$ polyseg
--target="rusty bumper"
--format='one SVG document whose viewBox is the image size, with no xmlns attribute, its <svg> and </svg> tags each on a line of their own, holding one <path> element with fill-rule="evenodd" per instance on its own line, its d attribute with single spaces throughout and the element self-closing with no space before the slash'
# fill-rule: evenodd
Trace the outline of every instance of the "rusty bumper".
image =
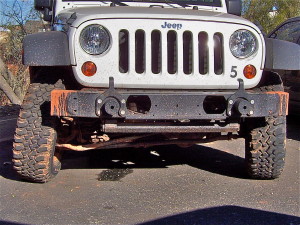
<svg viewBox="0 0 300 225">
<path fill-rule="evenodd" d="M 118 92 L 108 91 L 104 92 L 96 91 L 55 90 L 51 92 L 51 115 L 63 117 L 81 117 L 111 119 L 144 120 L 173 120 L 175 119 L 182 120 L 186 119 L 191 120 L 216 119 L 237 118 L 263 117 L 273 115 L 287 115 L 288 111 L 288 93 L 284 92 L 267 92 L 263 93 L 239 92 L 188 92 L 182 93 L 174 92 L 162 93 L 156 92 L 148 93 L 142 92 L 138 93 Z"/>
</svg>

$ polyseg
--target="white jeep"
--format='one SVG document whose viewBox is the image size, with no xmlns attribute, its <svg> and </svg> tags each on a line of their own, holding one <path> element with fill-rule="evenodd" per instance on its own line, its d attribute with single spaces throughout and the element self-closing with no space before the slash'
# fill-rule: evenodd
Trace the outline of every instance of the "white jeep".
<svg viewBox="0 0 300 225">
<path fill-rule="evenodd" d="M 294 44 L 266 38 L 255 25 L 239 16 L 241 12 L 241 2 L 237 0 L 113 0 L 103 1 L 35 0 L 35 7 L 44 14 L 44 20 L 50 22 L 52 31 L 28 35 L 24 40 L 24 64 L 30 66 L 31 83 L 21 109 L 15 134 L 13 162 L 15 170 L 25 179 L 36 182 L 46 182 L 58 173 L 60 167 L 61 151 L 66 150 L 82 151 L 96 149 L 134 147 L 138 148 L 159 145 L 171 145 L 188 146 L 193 144 L 240 137 L 245 138 L 246 166 L 249 174 L 252 178 L 265 179 L 277 178 L 283 170 L 285 153 L 287 102 L 288 94 L 283 92 L 281 78 L 271 70 L 295 67 L 294 58 L 300 56 L 300 47 Z"/>
</svg>

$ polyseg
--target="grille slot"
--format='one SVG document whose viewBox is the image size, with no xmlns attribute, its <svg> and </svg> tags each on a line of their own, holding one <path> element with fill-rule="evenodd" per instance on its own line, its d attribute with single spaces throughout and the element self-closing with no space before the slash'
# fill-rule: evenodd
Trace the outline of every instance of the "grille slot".
<svg viewBox="0 0 300 225">
<path fill-rule="evenodd" d="M 137 73 L 140 74 L 150 71 L 154 74 L 165 72 L 169 74 L 183 73 L 187 75 L 195 74 L 206 75 L 211 74 L 220 75 L 224 73 L 224 38 L 222 33 L 216 33 L 211 35 L 204 31 L 197 32 L 185 31 L 179 35 L 176 30 L 171 30 L 166 33 L 164 33 L 158 30 L 154 30 L 147 32 L 141 29 L 136 30 L 133 35 L 126 29 L 119 30 L 119 71 L 122 73 L 127 73 L 133 70 Z M 167 66 L 164 70 L 163 66 Z"/>
<path fill-rule="evenodd" d="M 141 74 L 141 73 L 145 72 L 145 32 L 142 30 L 137 30 L 135 34 L 135 68 L 136 72 Z"/>
<path fill-rule="evenodd" d="M 199 63 L 199 73 L 202 75 L 204 75 L 208 73 L 208 34 L 205 32 L 200 32 L 198 35 L 198 45 Z"/>
<path fill-rule="evenodd" d="M 157 74 L 159 74 L 161 71 L 161 63 L 162 59 L 161 52 L 161 35 L 160 31 L 156 30 L 153 30 L 151 34 L 151 65 L 152 73 Z"/>
<path fill-rule="evenodd" d="M 168 73 L 171 74 L 175 74 L 177 71 L 177 65 L 178 67 L 177 60 L 177 33 L 174 31 L 169 31 L 167 35 L 167 55 L 168 69 Z"/>
<path fill-rule="evenodd" d="M 220 33 L 215 33 L 213 38 L 214 40 L 214 70 L 215 74 L 220 75 L 223 73 L 223 35 Z"/>
<path fill-rule="evenodd" d="M 185 74 L 190 74 L 192 73 L 193 63 L 193 46 L 192 33 L 189 31 L 185 31 L 183 34 L 183 70 Z"/>
<path fill-rule="evenodd" d="M 121 30 L 119 33 L 119 71 L 122 73 L 126 73 L 128 72 L 129 64 L 129 34 L 127 30 Z"/>
</svg>

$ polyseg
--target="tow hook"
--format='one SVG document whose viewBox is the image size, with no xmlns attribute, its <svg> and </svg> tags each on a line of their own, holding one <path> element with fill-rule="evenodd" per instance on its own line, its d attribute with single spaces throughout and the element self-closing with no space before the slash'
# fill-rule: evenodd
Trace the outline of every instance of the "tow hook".
<svg viewBox="0 0 300 225">
<path fill-rule="evenodd" d="M 106 91 L 102 94 L 96 99 L 96 108 L 95 106 L 97 116 L 101 116 L 102 112 L 110 116 L 115 118 L 124 117 L 126 113 L 126 100 L 118 93 L 114 87 L 114 81 L 113 77 L 109 77 L 109 87 L 107 91 Z"/>
<path fill-rule="evenodd" d="M 250 116 L 254 114 L 254 100 L 252 100 L 250 99 L 250 95 L 248 94 L 247 93 L 244 88 L 244 82 L 242 79 L 238 79 L 239 85 L 239 87 L 236 93 L 229 97 L 227 101 L 227 115 L 230 116 Z"/>
</svg>

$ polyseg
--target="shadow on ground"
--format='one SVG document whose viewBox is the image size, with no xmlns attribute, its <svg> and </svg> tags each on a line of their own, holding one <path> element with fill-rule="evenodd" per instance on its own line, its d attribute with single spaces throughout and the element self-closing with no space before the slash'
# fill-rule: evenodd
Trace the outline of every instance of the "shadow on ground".
<svg viewBox="0 0 300 225">
<path fill-rule="evenodd" d="M 135 149 L 131 148 L 123 149 L 98 150 L 87 152 L 65 152 L 62 169 L 95 168 L 104 168 L 109 169 L 99 174 L 98 180 L 117 180 L 122 176 L 131 173 L 133 168 L 166 168 L 173 165 L 180 165 L 185 164 L 199 169 L 226 176 L 240 178 L 247 178 L 244 168 L 244 159 L 235 155 L 209 147 L 196 145 L 189 148 L 180 148 L 176 146 L 167 146 L 144 149 Z"/>
<path fill-rule="evenodd" d="M 21 181 L 17 175 L 13 170 L 12 161 L 12 151 L 13 145 L 12 141 L 4 141 L 0 143 L 0 176 L 12 180 L 16 180 Z"/>
<path fill-rule="evenodd" d="M 199 169 L 226 176 L 240 178 L 248 178 L 244 171 L 244 159 L 238 156 L 209 147 L 195 145 L 195 146 L 188 148 L 180 148 L 176 146 L 166 146 L 144 149 L 135 149 L 131 148 L 121 149 L 98 150 L 83 152 L 78 152 L 66 151 L 63 156 L 62 165 L 62 170 L 69 169 L 108 169 L 101 172 L 98 176 L 98 180 L 105 181 L 117 181 L 129 174 L 136 168 L 166 168 L 173 165 L 179 165 L 186 164 Z M 12 158 L 12 141 L 1 142 L 0 161 L 0 175 L 8 179 L 15 180 L 19 180 L 18 178 L 12 169 L 11 156 Z"/>
<path fill-rule="evenodd" d="M 179 214 L 170 216 L 139 224 L 140 225 L 180 225 L 184 224 L 189 225 L 191 224 L 196 225 L 208 225 L 212 224 L 233 225 L 271 225 L 293 225 L 300 224 L 300 218 L 298 217 L 288 215 L 269 212 L 260 210 L 241 207 L 235 206 L 220 206 L 222 207 L 217 207 L 198 210 Z"/>
<path fill-rule="evenodd" d="M 0 225 L 28 225 L 24 223 L 19 223 L 15 222 L 7 221 L 0 220 Z"/>
<path fill-rule="evenodd" d="M 131 148 L 123 149 L 99 150 L 84 152 L 78 152 L 66 151 L 63 157 L 62 165 L 62 169 L 108 169 L 98 174 L 98 180 L 105 181 L 119 180 L 132 172 L 133 168 L 167 168 L 168 166 L 185 164 L 196 168 L 225 176 L 243 179 L 248 179 L 244 167 L 244 159 L 242 157 L 210 147 L 196 145 L 189 148 L 180 148 L 176 146 L 167 146 L 144 149 L 137 149 Z M 19 180 L 13 171 L 11 162 L 12 154 L 12 141 L 0 142 L 0 176 L 13 180 Z M 288 132 L 287 137 L 300 142 L 300 117 L 288 117 Z"/>
<path fill-rule="evenodd" d="M 178 214 L 169 216 L 138 224 L 139 225 L 204 225 L 214 225 L 218 224 L 227 225 L 288 225 L 296 225 L 300 224 L 300 217 L 293 216 L 254 209 L 236 206 L 219 206 L 221 207 L 216 207 L 197 210 Z M 11 225 L 26 225 L 22 223 L 17 223 L 13 222 L 0 220 L 0 224 Z"/>
<path fill-rule="evenodd" d="M 288 139 L 292 139 L 296 141 L 300 141 L 300 116 L 291 116 L 291 115 L 287 117 L 287 137 Z"/>
</svg>

